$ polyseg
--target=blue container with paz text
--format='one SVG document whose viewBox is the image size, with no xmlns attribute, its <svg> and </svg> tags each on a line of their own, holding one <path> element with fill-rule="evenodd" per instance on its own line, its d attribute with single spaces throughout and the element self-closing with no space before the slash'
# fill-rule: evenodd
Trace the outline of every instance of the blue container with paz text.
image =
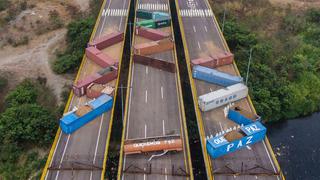
<svg viewBox="0 0 320 180">
<path fill-rule="evenodd" d="M 236 131 L 243 135 L 243 137 L 241 138 L 236 138 L 232 141 L 228 141 L 226 138 L 227 133 L 222 135 L 217 136 L 209 139 L 207 139 L 206 144 L 207 151 L 212 158 L 217 158 L 230 153 L 234 152 L 247 146 L 258 142 L 263 140 L 265 138 L 266 132 L 266 128 L 259 122 L 256 122 L 243 126 L 239 129 L 233 131 Z"/>
<path fill-rule="evenodd" d="M 113 103 L 113 99 L 112 97 L 105 94 L 104 94 L 99 97 L 98 98 L 88 102 L 86 105 L 87 106 L 92 110 L 80 117 L 76 114 L 76 110 L 74 110 L 65 114 L 64 115 L 60 120 L 60 126 L 63 132 L 67 134 L 71 134 L 72 133 L 86 124 L 93 120 L 97 117 L 108 111 L 112 108 Z"/>
</svg>

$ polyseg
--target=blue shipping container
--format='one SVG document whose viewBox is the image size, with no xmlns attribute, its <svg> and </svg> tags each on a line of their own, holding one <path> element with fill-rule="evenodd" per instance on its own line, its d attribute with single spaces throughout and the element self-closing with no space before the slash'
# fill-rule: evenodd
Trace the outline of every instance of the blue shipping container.
<svg viewBox="0 0 320 180">
<path fill-rule="evenodd" d="M 243 79 L 242 77 L 236 76 L 231 75 L 223 72 L 217 71 L 217 70 L 202 66 L 201 66 L 198 65 L 193 67 L 193 78 L 205 81 L 209 83 L 215 84 L 226 87 L 229 86 L 239 83 L 242 83 Z"/>
<path fill-rule="evenodd" d="M 243 125 L 247 125 L 252 123 L 256 121 L 261 121 L 261 117 L 255 114 L 245 110 L 239 107 L 234 107 L 236 108 L 229 109 L 228 114 L 228 119 L 229 119 L 240 125 L 243 124 Z"/>
<path fill-rule="evenodd" d="M 109 111 L 112 107 L 113 103 L 113 99 L 112 97 L 105 94 L 102 95 L 96 99 L 91 101 L 87 104 L 92 110 L 86 114 L 80 117 L 76 115 L 75 111 L 72 111 L 64 115 L 60 120 L 60 126 L 63 132 L 67 134 L 71 134 L 72 133 L 94 119 L 99 116 L 105 112 Z"/>
<path fill-rule="evenodd" d="M 168 13 L 160 12 L 153 12 L 152 17 L 153 20 L 158 20 L 166 18 L 170 18 L 170 15 Z"/>
<path fill-rule="evenodd" d="M 264 138 L 266 134 L 266 129 L 260 122 L 256 122 L 245 126 L 241 127 L 240 132 L 241 130 L 244 135 L 245 133 L 245 136 L 241 138 L 230 142 L 225 138 L 225 134 L 223 135 L 217 136 L 213 138 L 207 139 L 206 144 L 207 151 L 211 157 L 215 159 L 222 156 L 233 152 L 247 146 L 258 142 L 264 139 Z"/>
</svg>

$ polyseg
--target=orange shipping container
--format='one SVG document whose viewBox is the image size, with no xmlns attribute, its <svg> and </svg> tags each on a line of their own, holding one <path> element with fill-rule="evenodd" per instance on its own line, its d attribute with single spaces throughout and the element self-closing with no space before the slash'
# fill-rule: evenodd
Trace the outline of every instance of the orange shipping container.
<svg viewBox="0 0 320 180">
<path fill-rule="evenodd" d="M 131 154 L 138 154 L 150 152 L 161 151 L 181 151 L 183 150 L 183 146 L 181 138 L 177 138 L 179 139 L 158 140 L 154 140 L 145 142 L 127 142 L 131 140 L 129 140 L 125 142 L 124 148 L 124 152 L 126 155 Z"/>
<path fill-rule="evenodd" d="M 170 50 L 172 50 L 174 46 L 174 43 L 172 39 L 165 39 L 158 41 L 154 41 L 146 43 L 138 44 L 134 46 L 134 50 L 135 54 L 142 55 L 149 55 L 159 53 Z"/>
<path fill-rule="evenodd" d="M 216 54 L 210 57 L 207 57 L 195 59 L 191 61 L 192 63 L 192 65 L 199 65 L 211 68 L 214 68 L 225 65 L 232 64 L 234 57 L 235 56 L 231 53 L 227 52 L 223 53 Z"/>
</svg>

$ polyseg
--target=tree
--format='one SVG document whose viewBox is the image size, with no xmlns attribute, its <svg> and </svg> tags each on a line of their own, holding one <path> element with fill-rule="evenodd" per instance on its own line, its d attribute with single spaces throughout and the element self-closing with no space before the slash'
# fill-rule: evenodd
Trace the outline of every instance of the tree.
<svg viewBox="0 0 320 180">
<path fill-rule="evenodd" d="M 33 84 L 32 81 L 27 79 L 28 80 L 25 80 L 17 86 L 15 90 L 11 91 L 5 98 L 5 102 L 7 107 L 11 107 L 16 106 L 22 104 L 31 103 L 35 103 L 37 98 L 37 93 L 38 93 Z"/>
<path fill-rule="evenodd" d="M 24 104 L 19 106 L 15 106 L 7 109 L 1 114 L 0 121 L 0 142 L 10 143 L 27 144 L 31 143 L 35 144 L 39 144 L 41 145 L 50 143 L 53 137 L 56 130 L 57 122 L 56 124 L 55 118 L 48 110 L 38 105 L 34 104 Z"/>
</svg>

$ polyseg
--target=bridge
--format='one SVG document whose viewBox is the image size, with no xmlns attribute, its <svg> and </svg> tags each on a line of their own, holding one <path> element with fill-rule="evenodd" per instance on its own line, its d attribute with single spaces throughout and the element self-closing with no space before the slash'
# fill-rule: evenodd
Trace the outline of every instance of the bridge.
<svg viewBox="0 0 320 180">
<path fill-rule="evenodd" d="M 169 0 L 104 0 L 103 4 L 92 35 L 90 41 L 115 31 L 126 32 L 126 28 L 133 26 L 134 31 L 132 37 L 125 36 L 124 40 L 131 38 L 131 51 L 128 74 L 127 94 L 125 102 L 122 137 L 118 173 L 117 179 L 193 179 L 193 168 L 197 165 L 192 164 L 189 145 L 184 104 L 182 96 L 181 82 L 179 74 L 179 62 L 175 45 L 169 50 L 149 55 L 148 57 L 169 64 L 172 70 L 167 71 L 163 69 L 136 61 L 137 55 L 134 50 L 137 45 L 150 42 L 150 40 L 140 36 L 135 32 L 135 25 L 127 22 L 129 13 L 130 3 L 134 3 L 135 10 L 140 9 L 153 12 L 159 11 L 172 14 Z M 192 79 L 191 60 L 201 57 L 223 52 L 230 52 L 208 0 L 174 0 L 179 24 L 170 26 L 159 29 L 170 34 L 170 40 L 175 44 L 174 27 L 180 29 L 192 92 L 193 99 L 197 120 L 207 175 L 208 179 L 285 179 L 267 138 L 263 141 L 216 159 L 209 158 L 206 148 L 206 139 L 237 125 L 226 118 L 225 106 L 206 112 L 201 112 L 197 104 L 199 95 L 218 90 L 223 87 Z M 115 104 L 112 109 L 70 135 L 64 134 L 59 128 L 42 175 L 41 179 L 105 179 L 106 164 Z M 182 140 L 182 150 L 171 152 L 156 152 L 136 154 L 125 154 L 124 149 L 125 142 L 134 139 L 148 139 L 159 136 L 169 136 L 178 135 Z M 84 56 L 76 81 L 102 69 Z M 124 41 L 102 50 L 103 52 L 119 60 L 119 68 L 124 54 Z M 83 105 L 89 99 L 85 97 L 78 97 L 71 93 L 65 111 L 69 111 L 75 106 Z M 256 113 L 250 97 L 235 102 L 235 105 L 254 113 Z M 219 71 L 234 75 L 240 75 L 235 63 L 228 65 L 217 67 Z M 115 82 L 115 98 L 119 90 L 119 75 Z M 135 23 L 142 20 L 135 18 Z"/>
</svg>

